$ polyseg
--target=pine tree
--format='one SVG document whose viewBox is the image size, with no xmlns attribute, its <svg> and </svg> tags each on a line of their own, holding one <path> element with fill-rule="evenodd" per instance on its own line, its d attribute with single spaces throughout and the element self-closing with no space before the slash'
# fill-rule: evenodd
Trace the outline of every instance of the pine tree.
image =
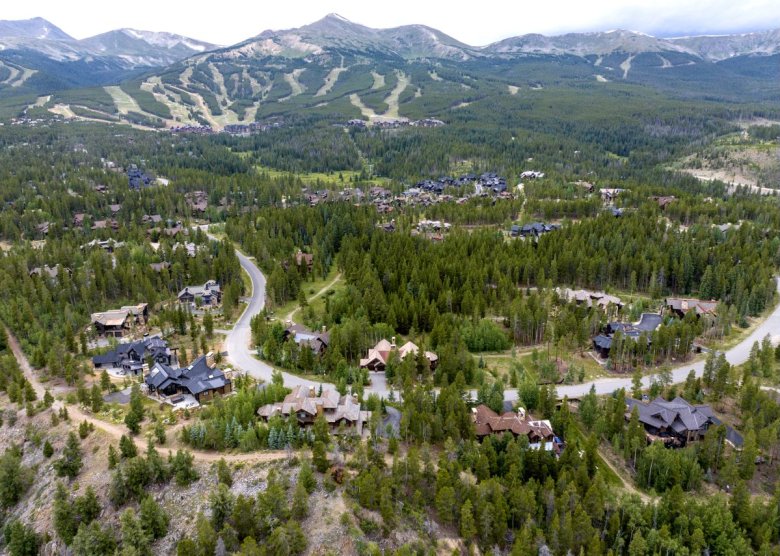
<svg viewBox="0 0 780 556">
<path fill-rule="evenodd" d="M 65 544 L 70 545 L 77 530 L 77 525 L 75 509 L 71 499 L 63 484 L 58 481 L 55 493 L 53 505 L 53 526 L 55 531 Z"/>
<path fill-rule="evenodd" d="M 142 528 L 150 538 L 155 539 L 164 537 L 168 533 L 169 518 L 164 509 L 150 496 L 146 496 L 141 502 L 139 515 Z"/>
<path fill-rule="evenodd" d="M 144 528 L 140 520 L 136 518 L 135 511 L 131 509 L 127 509 L 120 516 L 122 543 L 126 551 L 129 547 L 133 549 L 132 554 L 140 556 L 151 556 L 152 553 L 151 548 L 152 537 Z"/>
<path fill-rule="evenodd" d="M 55 468 L 59 476 L 64 476 L 72 479 L 76 477 L 80 471 L 82 466 L 82 456 L 81 449 L 78 437 L 72 432 L 70 432 L 63 452 L 62 458 L 55 463 Z"/>
<path fill-rule="evenodd" d="M 460 515 L 460 533 L 462 538 L 467 542 L 474 538 L 477 532 L 472 510 L 472 504 L 470 500 L 466 500 L 464 504 L 462 505 Z"/>
<path fill-rule="evenodd" d="M 299 481 L 296 486 L 293 496 L 292 507 L 291 509 L 293 518 L 300 519 L 305 518 L 308 514 L 309 509 L 308 504 L 308 493 L 304 485 Z"/>
<path fill-rule="evenodd" d="M 122 459 L 129 459 L 137 456 L 137 447 L 135 443 L 131 437 L 124 435 L 120 436 L 119 446 L 120 454 Z"/>
<path fill-rule="evenodd" d="M 325 446 L 323 442 L 319 441 L 315 441 L 312 452 L 312 460 L 315 467 L 320 473 L 324 473 L 328 469 L 329 465 L 326 455 Z"/>
</svg>

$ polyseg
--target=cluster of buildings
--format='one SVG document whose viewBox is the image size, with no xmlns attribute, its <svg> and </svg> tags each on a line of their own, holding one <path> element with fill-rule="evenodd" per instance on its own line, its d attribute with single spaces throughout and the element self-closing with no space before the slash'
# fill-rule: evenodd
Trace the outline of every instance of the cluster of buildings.
<svg viewBox="0 0 780 556">
<path fill-rule="evenodd" d="M 221 133 L 237 136 L 247 136 L 255 133 L 264 132 L 282 127 L 285 124 L 280 120 L 260 122 L 254 122 L 247 124 L 231 124 L 224 126 L 221 130 L 202 125 L 186 125 L 170 128 L 171 133 L 183 133 L 203 135 L 209 135 Z"/>
<path fill-rule="evenodd" d="M 361 405 L 353 395 L 340 395 L 338 391 L 330 388 L 320 388 L 320 392 L 316 392 L 314 388 L 303 385 L 298 385 L 280 402 L 263 406 L 258 409 L 257 415 L 266 422 L 276 415 L 286 418 L 293 416 L 301 427 L 308 427 L 313 425 L 318 416 L 322 415 L 334 433 L 343 430 L 352 434 L 362 435 L 365 426 L 371 418 L 371 412 L 362 410 Z"/>
<path fill-rule="evenodd" d="M 416 357 L 420 350 L 418 346 L 409 340 L 399 348 L 396 344 L 394 337 L 391 341 L 384 339 L 380 340 L 374 347 L 369 349 L 366 357 L 360 359 L 359 367 L 371 371 L 383 372 L 394 353 L 397 354 L 399 359 L 403 360 L 409 355 Z M 424 355 L 428 362 L 431 369 L 435 369 L 438 363 L 438 356 L 433 352 L 425 351 Z"/>
<path fill-rule="evenodd" d="M 370 126 L 381 129 L 396 129 L 406 127 L 435 128 L 445 126 L 446 123 L 438 119 L 432 118 L 426 118 L 418 120 L 410 120 L 403 118 L 385 118 L 373 120 L 371 122 L 361 119 L 351 119 L 346 122 L 346 127 L 365 129 Z"/>
<path fill-rule="evenodd" d="M 455 178 L 447 176 L 434 180 L 428 179 L 417 182 L 412 188 L 439 194 L 442 194 L 446 188 L 458 188 L 466 186 L 473 185 L 477 194 L 485 192 L 500 193 L 507 191 L 507 184 L 506 179 L 494 172 L 487 172 L 479 175 L 473 174 L 465 174 Z"/>
<path fill-rule="evenodd" d="M 609 357 L 614 336 L 619 330 L 625 338 L 630 338 L 637 342 L 642 334 L 650 343 L 652 334 L 663 322 L 663 314 L 649 313 L 643 313 L 639 321 L 634 323 L 611 322 L 604 328 L 603 332 L 594 338 L 593 343 L 594 350 L 603 358 Z M 690 312 L 694 312 L 698 318 L 705 317 L 716 317 L 718 302 L 713 300 L 703 300 L 692 298 L 665 298 L 664 309 L 668 315 L 679 318 L 683 318 Z M 585 297 L 594 293 L 582 290 L 582 294 L 568 290 L 561 290 L 567 298 Z M 612 296 L 604 295 L 599 299 L 608 304 L 612 302 Z M 618 308 L 622 308 L 622 303 L 614 303 Z"/>
</svg>

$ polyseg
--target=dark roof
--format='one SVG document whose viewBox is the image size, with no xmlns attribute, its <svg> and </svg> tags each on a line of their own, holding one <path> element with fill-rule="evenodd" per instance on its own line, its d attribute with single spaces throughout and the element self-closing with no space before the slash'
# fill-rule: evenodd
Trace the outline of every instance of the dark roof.
<svg viewBox="0 0 780 556">
<path fill-rule="evenodd" d="M 594 338 L 594 343 L 597 348 L 602 349 L 609 350 L 611 347 L 612 339 L 606 335 L 600 334 Z"/>
<path fill-rule="evenodd" d="M 660 397 L 651 402 L 646 403 L 630 398 L 626 400 L 629 413 L 636 406 L 640 422 L 656 429 L 670 429 L 678 434 L 683 435 L 690 431 L 700 432 L 707 429 L 709 425 L 721 425 L 722 423 L 714 414 L 710 406 L 706 405 L 692 405 L 681 397 L 677 397 L 671 401 L 667 401 Z M 726 426 L 726 439 L 735 446 L 740 447 L 743 442 L 741 435 L 731 427 Z"/>
<path fill-rule="evenodd" d="M 160 363 L 155 364 L 145 381 L 147 385 L 157 390 L 164 389 L 173 384 L 187 390 L 193 395 L 197 395 L 206 391 L 219 389 L 231 383 L 220 369 L 209 367 L 205 356 L 201 356 L 188 367 L 176 369 Z"/>
<path fill-rule="evenodd" d="M 127 343 L 119 344 L 115 349 L 105 353 L 97 355 L 92 358 L 93 364 L 98 365 L 104 365 L 110 363 L 116 364 L 126 360 L 138 361 L 142 362 L 148 355 L 155 358 L 159 353 L 168 354 L 168 347 L 167 342 L 158 336 L 151 336 L 139 341 Z"/>
</svg>

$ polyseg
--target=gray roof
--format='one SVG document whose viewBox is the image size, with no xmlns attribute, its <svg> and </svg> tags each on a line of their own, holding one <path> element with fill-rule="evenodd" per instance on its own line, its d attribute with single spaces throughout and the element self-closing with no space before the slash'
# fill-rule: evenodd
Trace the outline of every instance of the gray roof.
<svg viewBox="0 0 780 556">
<path fill-rule="evenodd" d="M 179 292 L 178 297 L 181 298 L 184 294 L 189 294 L 197 298 L 209 294 L 220 293 L 220 286 L 215 280 L 210 280 L 201 286 L 188 286 Z"/>
<path fill-rule="evenodd" d="M 693 405 L 682 398 L 678 397 L 671 401 L 667 401 L 659 397 L 651 402 L 646 403 L 633 399 L 626 400 L 629 412 L 636 406 L 640 422 L 657 429 L 670 429 L 678 434 L 684 434 L 688 431 L 701 431 L 706 429 L 709 424 L 717 425 L 722 423 L 714 414 L 709 405 Z"/>
<path fill-rule="evenodd" d="M 155 389 L 164 389 L 173 383 L 195 395 L 207 391 L 221 388 L 231 383 L 220 369 L 209 367 L 205 356 L 201 356 L 188 367 L 176 369 L 159 363 L 155 364 L 151 371 L 145 380 L 146 384 Z"/>
</svg>

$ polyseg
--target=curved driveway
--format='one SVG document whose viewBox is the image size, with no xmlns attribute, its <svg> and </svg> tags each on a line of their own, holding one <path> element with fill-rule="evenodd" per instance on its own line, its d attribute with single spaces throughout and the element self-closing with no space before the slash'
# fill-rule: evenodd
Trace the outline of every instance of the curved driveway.
<svg viewBox="0 0 780 556">
<path fill-rule="evenodd" d="M 237 368 L 246 372 L 253 377 L 267 381 L 271 380 L 273 368 L 256 357 L 250 345 L 251 341 L 250 321 L 253 316 L 261 312 L 264 308 L 266 283 L 265 278 L 257 266 L 252 260 L 236 250 L 241 266 L 248 274 L 251 280 L 253 289 L 249 304 L 233 328 L 227 335 L 225 343 L 228 353 L 228 360 Z M 726 360 L 734 366 L 743 363 L 748 359 L 753 342 L 759 342 L 768 335 L 774 339 L 780 334 L 780 303 L 767 318 L 746 338 L 726 352 Z M 571 398 L 586 395 L 593 385 L 597 394 L 608 394 L 620 388 L 631 389 L 631 377 L 607 377 L 580 384 L 558 386 L 556 390 L 559 397 L 567 396 Z M 693 370 L 697 376 L 702 376 L 705 360 L 700 360 L 695 362 L 678 366 L 671 370 L 673 384 L 684 382 L 689 372 Z M 382 373 L 371 373 L 372 386 L 365 390 L 386 397 L 390 393 Z M 300 385 L 319 387 L 320 383 L 327 387 L 329 384 L 308 380 L 292 374 L 283 372 L 284 384 L 289 387 Z M 505 400 L 517 400 L 517 390 L 505 390 Z M 641 382 L 645 388 L 649 387 L 653 378 L 653 374 L 644 376 Z M 472 398 L 476 398 L 476 389 L 470 392 Z M 780 278 L 777 285 L 780 294 Z"/>
</svg>

